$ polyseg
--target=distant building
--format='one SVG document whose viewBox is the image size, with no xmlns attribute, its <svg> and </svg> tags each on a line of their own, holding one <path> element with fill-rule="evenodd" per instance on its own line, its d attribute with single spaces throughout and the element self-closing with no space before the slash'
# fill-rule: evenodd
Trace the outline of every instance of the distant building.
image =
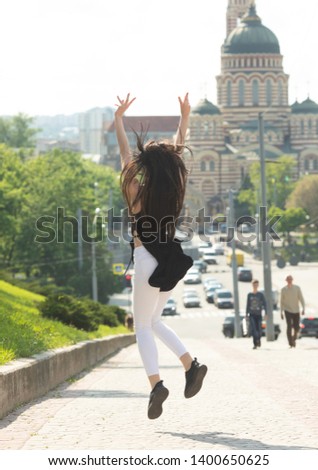
<svg viewBox="0 0 318 470">
<path fill-rule="evenodd" d="M 113 110 L 109 107 L 102 108 L 97 107 L 79 114 L 78 124 L 79 130 L 79 134 L 80 150 L 82 153 L 96 155 L 102 155 L 104 151 L 103 138 L 104 126 L 111 123 L 113 119 Z"/>
<path fill-rule="evenodd" d="M 263 24 L 256 11 L 256 2 L 252 0 L 228 0 L 226 16 L 227 36 L 221 48 L 221 72 L 216 78 L 217 86 L 217 105 L 212 104 L 206 97 L 192 108 L 187 143 L 193 151 L 194 159 L 189 180 L 193 201 L 196 195 L 202 195 L 205 207 L 210 215 L 224 211 L 225 202 L 230 188 L 239 189 L 249 169 L 251 162 L 259 158 L 259 134 L 258 123 L 259 113 L 264 113 L 264 145 L 266 158 L 275 160 L 283 154 L 289 154 L 296 160 L 295 180 L 307 173 L 318 174 L 318 104 L 308 98 L 301 103 L 297 101 L 290 106 L 288 99 L 288 86 L 289 76 L 285 73 L 279 42 L 275 34 Z M 106 151 L 102 162 L 114 166 L 119 162 L 113 123 L 105 130 Z M 159 123 L 168 122 L 169 116 L 126 118 L 125 125 L 127 130 L 132 127 L 138 130 L 137 122 L 143 120 L 150 122 L 150 132 L 156 133 Z M 169 128 L 171 137 L 176 128 L 178 117 L 172 117 L 175 121 Z"/>
<path fill-rule="evenodd" d="M 131 148 L 135 148 L 136 144 L 136 137 L 134 131 L 138 133 L 142 132 L 146 132 L 146 140 L 171 140 L 174 136 L 178 127 L 180 116 L 124 116 L 123 119 L 124 125 Z M 111 166 L 116 170 L 120 170 L 120 159 L 118 146 L 115 131 L 114 121 L 109 124 L 106 123 L 104 127 L 104 153 L 102 159 L 102 163 Z"/>
</svg>

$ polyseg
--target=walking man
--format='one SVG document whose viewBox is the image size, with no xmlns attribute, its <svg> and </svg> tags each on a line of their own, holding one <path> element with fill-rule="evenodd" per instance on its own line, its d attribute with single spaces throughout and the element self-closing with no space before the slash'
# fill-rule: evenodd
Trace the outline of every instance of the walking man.
<svg viewBox="0 0 318 470">
<path fill-rule="evenodd" d="M 252 337 L 253 337 L 253 349 L 256 349 L 261 346 L 262 326 L 262 311 L 265 310 L 265 318 L 266 316 L 266 302 L 264 294 L 258 291 L 259 281 L 255 279 L 252 281 L 252 285 L 253 291 L 249 293 L 247 297 L 246 312 L 246 316 L 249 320 L 249 325 Z"/>
<path fill-rule="evenodd" d="M 302 309 L 302 315 L 305 315 L 305 304 L 302 292 L 299 286 L 293 284 L 293 278 L 290 274 L 286 278 L 287 285 L 281 289 L 280 303 L 281 317 L 283 320 L 285 314 L 287 325 L 287 337 L 290 348 L 296 347 L 296 341 L 299 329 L 300 317 L 300 310 L 299 306 L 301 303 Z"/>
</svg>

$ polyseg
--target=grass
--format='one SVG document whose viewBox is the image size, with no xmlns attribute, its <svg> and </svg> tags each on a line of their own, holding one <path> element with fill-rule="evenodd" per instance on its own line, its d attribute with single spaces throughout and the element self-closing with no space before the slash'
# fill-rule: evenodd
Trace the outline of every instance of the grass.
<svg viewBox="0 0 318 470">
<path fill-rule="evenodd" d="M 38 303 L 44 300 L 45 297 L 12 285 L 4 281 L 0 281 L 0 366 L 15 359 L 25 357 L 29 357 L 37 353 L 60 347 L 72 345 L 85 340 L 123 333 L 129 332 L 123 325 L 113 328 L 104 325 L 100 325 L 99 330 L 92 332 L 87 332 L 65 325 L 60 322 L 47 319 L 42 317 L 37 307 Z"/>
</svg>

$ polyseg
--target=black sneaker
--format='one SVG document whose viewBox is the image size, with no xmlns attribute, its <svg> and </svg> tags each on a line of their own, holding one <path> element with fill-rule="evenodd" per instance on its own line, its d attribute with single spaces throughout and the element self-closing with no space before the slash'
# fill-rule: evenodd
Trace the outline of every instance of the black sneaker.
<svg viewBox="0 0 318 470">
<path fill-rule="evenodd" d="M 192 362 L 191 367 L 185 374 L 186 379 L 186 383 L 184 393 L 185 398 L 190 398 L 196 395 L 200 390 L 202 386 L 203 380 L 207 372 L 207 365 L 200 365 L 195 358 Z"/>
<path fill-rule="evenodd" d="M 151 419 L 155 419 L 159 417 L 162 413 L 163 409 L 162 408 L 162 404 L 167 398 L 169 394 L 169 390 L 163 385 L 163 381 L 161 379 L 155 386 L 151 392 L 150 395 L 148 407 L 148 418 Z"/>
</svg>

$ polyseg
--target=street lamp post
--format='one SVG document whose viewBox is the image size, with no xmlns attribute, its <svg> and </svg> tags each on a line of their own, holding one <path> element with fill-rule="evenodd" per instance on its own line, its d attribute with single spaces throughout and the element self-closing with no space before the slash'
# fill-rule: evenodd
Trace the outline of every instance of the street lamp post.
<svg viewBox="0 0 318 470">
<path fill-rule="evenodd" d="M 93 221 L 93 225 L 94 231 L 93 238 L 91 246 L 92 264 L 92 296 L 93 300 L 97 302 L 98 300 L 98 286 L 97 279 L 96 258 L 96 244 L 95 240 L 96 232 L 96 219 L 99 213 L 100 213 L 100 209 L 96 207 Z"/>
<path fill-rule="evenodd" d="M 229 227 L 233 228 L 233 233 L 230 234 L 231 238 L 232 261 L 231 266 L 232 264 L 233 291 L 234 302 L 235 320 L 235 337 L 241 337 L 241 327 L 239 305 L 238 278 L 237 275 L 237 262 L 235 244 L 235 227 L 234 204 L 234 196 L 233 191 L 234 190 L 230 189 L 229 194 L 229 213 L 228 234 L 229 232 Z"/>
<path fill-rule="evenodd" d="M 263 264 L 263 270 L 264 288 L 267 307 L 266 337 L 268 341 L 274 341 L 275 339 L 273 316 L 272 286 L 271 269 L 271 247 L 269 238 L 269 234 L 265 233 L 266 220 L 264 220 L 264 213 L 260 215 L 259 219 L 261 231 L 262 256 Z M 260 165 L 261 175 L 261 187 L 262 205 L 265 209 L 267 206 L 266 191 L 266 174 L 265 165 L 264 142 L 264 123 L 263 114 L 261 111 L 258 116 L 259 134 Z"/>
</svg>

